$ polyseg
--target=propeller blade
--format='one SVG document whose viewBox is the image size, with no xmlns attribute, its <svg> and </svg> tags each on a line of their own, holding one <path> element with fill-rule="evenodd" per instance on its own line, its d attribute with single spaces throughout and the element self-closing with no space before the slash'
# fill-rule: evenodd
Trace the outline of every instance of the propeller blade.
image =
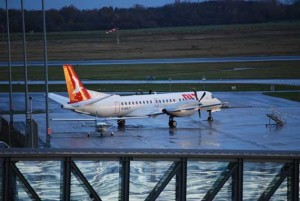
<svg viewBox="0 0 300 201">
<path fill-rule="evenodd" d="M 200 119 L 201 119 L 201 112 L 199 108 L 198 110 L 198 114 Z"/>
<path fill-rule="evenodd" d="M 193 88 L 194 93 L 197 100 L 199 100 L 199 103 L 205 96 L 206 94 L 206 92 L 204 92 L 200 99 L 198 99 L 197 91 Z"/>
<path fill-rule="evenodd" d="M 196 88 L 193 88 L 194 94 L 196 99 L 199 100 L 198 97 L 197 93 L 195 89 Z"/>
<path fill-rule="evenodd" d="M 197 91 L 193 88 L 194 93 L 196 98 L 199 102 L 205 97 L 206 93 L 205 91 L 200 99 L 198 99 Z M 199 117 L 201 120 L 201 112 L 199 107 L 198 112 Z M 200 102 L 200 104 L 201 104 L 201 103 Z"/>
<path fill-rule="evenodd" d="M 205 97 L 206 93 L 205 91 L 202 96 L 199 100 L 200 101 Z"/>
</svg>

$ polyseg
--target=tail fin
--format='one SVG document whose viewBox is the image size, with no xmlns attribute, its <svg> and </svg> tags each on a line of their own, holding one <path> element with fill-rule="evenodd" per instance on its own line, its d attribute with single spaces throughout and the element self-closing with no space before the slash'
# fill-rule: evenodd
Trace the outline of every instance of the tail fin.
<svg viewBox="0 0 300 201">
<path fill-rule="evenodd" d="M 73 65 L 63 65 L 63 67 L 65 78 L 66 83 L 69 97 L 69 103 L 74 103 L 79 102 L 85 100 L 91 99 L 91 96 L 86 88 L 85 88 L 75 72 L 72 66 Z"/>
</svg>

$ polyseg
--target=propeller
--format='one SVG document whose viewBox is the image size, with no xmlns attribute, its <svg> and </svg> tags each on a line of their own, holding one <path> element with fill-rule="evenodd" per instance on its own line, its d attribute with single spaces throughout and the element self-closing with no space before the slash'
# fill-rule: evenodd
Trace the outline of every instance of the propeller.
<svg viewBox="0 0 300 201">
<path fill-rule="evenodd" d="M 205 97 L 206 93 L 205 91 L 199 100 L 198 97 L 197 92 L 194 88 L 193 90 L 196 98 L 199 102 L 199 104 L 204 97 Z M 199 118 L 201 118 L 201 112 L 199 107 L 198 112 Z"/>
</svg>

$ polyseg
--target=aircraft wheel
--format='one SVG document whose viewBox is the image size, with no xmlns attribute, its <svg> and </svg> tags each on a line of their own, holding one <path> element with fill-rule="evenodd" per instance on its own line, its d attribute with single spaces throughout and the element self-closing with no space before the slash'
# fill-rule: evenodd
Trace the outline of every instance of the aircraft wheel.
<svg viewBox="0 0 300 201">
<path fill-rule="evenodd" d="M 172 128 L 176 127 L 177 126 L 177 122 L 173 120 L 171 121 L 169 121 L 169 127 Z"/>
<path fill-rule="evenodd" d="M 213 117 L 208 117 L 208 121 L 213 121 Z"/>
<path fill-rule="evenodd" d="M 125 127 L 125 120 L 124 119 L 120 119 L 116 121 L 118 122 L 117 123 L 119 127 Z"/>
</svg>

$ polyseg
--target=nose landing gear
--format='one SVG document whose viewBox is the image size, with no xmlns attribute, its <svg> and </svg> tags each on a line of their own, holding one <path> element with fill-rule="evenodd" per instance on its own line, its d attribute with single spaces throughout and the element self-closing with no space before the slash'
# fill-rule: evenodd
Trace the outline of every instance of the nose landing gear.
<svg viewBox="0 0 300 201">
<path fill-rule="evenodd" d="M 124 128 L 125 126 L 125 119 L 118 119 L 117 122 L 119 128 Z"/>
<path fill-rule="evenodd" d="M 209 115 L 207 120 L 209 121 L 213 121 L 213 118 L 211 113 L 212 113 L 210 109 L 209 112 L 208 110 Z"/>
</svg>

